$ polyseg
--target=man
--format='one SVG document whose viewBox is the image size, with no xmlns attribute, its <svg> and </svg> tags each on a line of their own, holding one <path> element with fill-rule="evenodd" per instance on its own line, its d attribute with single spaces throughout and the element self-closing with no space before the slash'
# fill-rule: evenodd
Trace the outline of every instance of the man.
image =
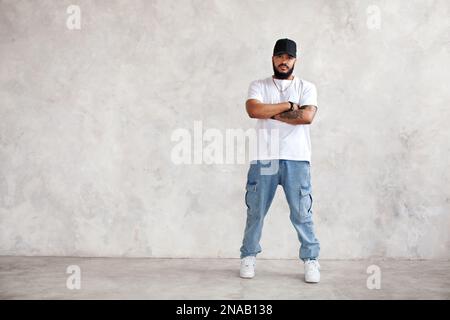
<svg viewBox="0 0 450 320">
<path fill-rule="evenodd" d="M 253 81 L 249 87 L 246 108 L 248 115 L 257 120 L 256 130 L 265 134 L 259 134 L 257 143 L 258 151 L 251 161 L 247 177 L 245 200 L 247 207 L 247 218 L 242 245 L 240 249 L 241 259 L 240 276 L 244 278 L 253 278 L 255 274 L 256 255 L 261 252 L 260 242 L 264 218 L 272 202 L 277 186 L 282 185 L 290 210 L 290 219 L 297 233 L 300 244 L 299 257 L 304 263 L 306 282 L 315 283 L 320 281 L 320 266 L 318 262 L 320 246 L 313 229 L 312 212 L 312 194 L 310 169 L 311 155 L 310 126 L 314 118 L 317 108 L 317 92 L 314 84 L 293 75 L 297 54 L 297 47 L 295 42 L 289 39 L 280 39 L 275 43 L 272 59 L 274 75 L 265 79 Z M 275 136 L 277 147 L 275 152 L 269 147 Z"/>
</svg>

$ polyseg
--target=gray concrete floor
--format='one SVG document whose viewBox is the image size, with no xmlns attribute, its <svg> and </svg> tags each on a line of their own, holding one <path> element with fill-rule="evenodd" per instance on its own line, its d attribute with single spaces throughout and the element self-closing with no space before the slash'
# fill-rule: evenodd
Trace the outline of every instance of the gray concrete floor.
<svg viewBox="0 0 450 320">
<path fill-rule="evenodd" d="M 33 257 L 21 257 L 1 256 L 0 261 L 0 299 L 240 299 L 430 299 L 450 299 L 450 261 L 401 261 L 397 260 L 367 261 L 356 260 L 352 261 L 321 260 L 322 272 L 322 281 L 318 284 L 308 284 L 303 281 L 303 264 L 297 260 L 257 260 L 257 276 L 250 280 L 238 278 L 239 259 L 165 259 L 117 258 Z M 381 289 L 368 290 L 366 283 L 367 279 L 370 275 L 366 273 L 367 267 L 375 264 L 381 268 Z M 70 265 L 78 265 L 81 271 L 81 289 L 69 290 L 65 284 L 70 275 L 65 272 Z"/>
</svg>

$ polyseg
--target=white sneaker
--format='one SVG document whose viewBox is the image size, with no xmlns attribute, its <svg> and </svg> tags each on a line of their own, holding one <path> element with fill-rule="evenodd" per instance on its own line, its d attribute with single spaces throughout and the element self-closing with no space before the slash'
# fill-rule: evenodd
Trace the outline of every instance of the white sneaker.
<svg viewBox="0 0 450 320">
<path fill-rule="evenodd" d="M 241 259 L 240 270 L 240 277 L 245 278 L 253 278 L 255 274 L 256 257 L 254 256 L 248 256 Z"/>
<path fill-rule="evenodd" d="M 320 280 L 320 265 L 318 261 L 316 260 L 308 260 L 304 263 L 305 277 L 305 281 L 309 283 L 318 283 Z"/>
</svg>

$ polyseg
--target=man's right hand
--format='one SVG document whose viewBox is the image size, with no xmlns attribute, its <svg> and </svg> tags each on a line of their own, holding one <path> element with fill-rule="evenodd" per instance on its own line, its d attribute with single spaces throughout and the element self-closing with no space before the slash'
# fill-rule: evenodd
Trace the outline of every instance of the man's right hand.
<svg viewBox="0 0 450 320">
<path fill-rule="evenodd" d="M 286 111 L 290 110 L 290 103 L 286 102 L 274 104 L 265 104 L 258 100 L 254 99 L 250 99 L 246 101 L 246 108 L 248 115 L 252 118 L 266 119 L 270 118 L 275 114 L 279 114 Z"/>
</svg>

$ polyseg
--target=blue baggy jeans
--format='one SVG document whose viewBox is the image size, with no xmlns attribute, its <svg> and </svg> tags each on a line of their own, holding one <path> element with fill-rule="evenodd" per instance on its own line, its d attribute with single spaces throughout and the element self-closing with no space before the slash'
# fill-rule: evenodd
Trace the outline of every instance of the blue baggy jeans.
<svg viewBox="0 0 450 320">
<path fill-rule="evenodd" d="M 313 202 L 311 182 L 310 165 L 310 161 L 282 160 L 275 160 L 267 161 L 255 160 L 250 163 L 250 167 L 248 172 L 246 186 L 245 201 L 247 208 L 247 216 L 246 223 L 242 245 L 240 249 L 240 257 L 251 256 L 255 256 L 261 252 L 260 242 L 264 219 L 268 211 L 273 199 L 278 185 L 282 185 L 290 210 L 290 219 L 296 231 L 300 243 L 299 258 L 304 261 L 318 258 L 320 249 L 320 244 L 314 233 L 312 215 L 313 214 L 312 207 Z"/>
</svg>

